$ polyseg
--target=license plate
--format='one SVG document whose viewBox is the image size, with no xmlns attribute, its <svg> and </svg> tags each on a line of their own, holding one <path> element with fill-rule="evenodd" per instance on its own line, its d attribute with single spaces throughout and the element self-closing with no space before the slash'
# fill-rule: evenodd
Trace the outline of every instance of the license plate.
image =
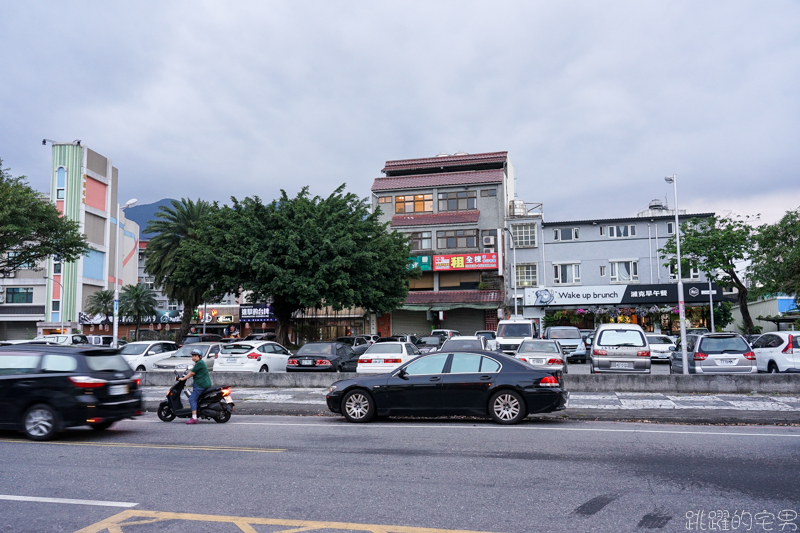
<svg viewBox="0 0 800 533">
<path fill-rule="evenodd" d="M 231 398 L 227 396 L 223 398 L 226 403 L 233 403 Z"/>
<path fill-rule="evenodd" d="M 611 365 L 615 368 L 630 368 L 630 363 L 624 362 L 615 362 Z"/>
<path fill-rule="evenodd" d="M 717 363 L 721 365 L 735 365 L 737 361 L 736 359 L 716 359 Z"/>
<path fill-rule="evenodd" d="M 309 366 L 313 365 L 313 361 L 309 360 L 301 360 L 300 363 L 305 366 Z"/>
<path fill-rule="evenodd" d="M 545 364 L 545 359 L 532 359 L 531 362 L 533 364 Z"/>
<path fill-rule="evenodd" d="M 110 386 L 109 387 L 109 394 L 112 395 L 119 395 L 126 394 L 130 391 L 128 385 L 112 385 Z"/>
<path fill-rule="evenodd" d="M 227 363 L 234 363 L 236 362 L 236 358 L 227 358 Z"/>
<path fill-rule="evenodd" d="M 372 363 L 379 364 L 381 364 L 385 361 L 382 359 L 372 359 Z"/>
</svg>

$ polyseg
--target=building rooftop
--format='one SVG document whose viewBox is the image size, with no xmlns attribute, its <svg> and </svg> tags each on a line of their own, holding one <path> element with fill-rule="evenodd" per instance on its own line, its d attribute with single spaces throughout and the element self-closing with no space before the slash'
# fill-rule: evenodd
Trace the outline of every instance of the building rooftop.
<svg viewBox="0 0 800 533">
<path fill-rule="evenodd" d="M 465 154 L 443 155 L 434 157 L 386 161 L 385 166 L 381 171 L 388 174 L 395 171 L 406 170 L 430 168 L 432 169 L 444 166 L 458 166 L 493 163 L 504 163 L 507 159 L 507 151 L 496 152 L 473 154 Z"/>
<path fill-rule="evenodd" d="M 373 191 L 383 191 L 438 187 L 485 183 L 502 183 L 504 172 L 501 168 L 493 170 L 452 172 L 433 174 L 421 174 L 406 176 L 386 177 L 376 178 L 371 189 Z"/>
<path fill-rule="evenodd" d="M 477 223 L 480 215 L 480 211 L 474 210 L 475 211 L 457 212 L 452 212 L 424 214 L 400 215 L 392 217 L 392 227 L 398 227 L 430 225 L 455 224 Z"/>
<path fill-rule="evenodd" d="M 652 220 L 674 219 L 674 214 L 666 215 L 646 217 L 639 216 L 629 217 L 610 218 L 600 219 L 575 220 L 563 221 L 542 221 L 543 226 L 563 225 L 572 224 L 594 224 L 616 222 L 632 222 Z M 684 220 L 694 218 L 706 218 L 714 215 L 716 213 L 698 213 L 694 214 L 679 214 L 679 218 Z"/>
</svg>

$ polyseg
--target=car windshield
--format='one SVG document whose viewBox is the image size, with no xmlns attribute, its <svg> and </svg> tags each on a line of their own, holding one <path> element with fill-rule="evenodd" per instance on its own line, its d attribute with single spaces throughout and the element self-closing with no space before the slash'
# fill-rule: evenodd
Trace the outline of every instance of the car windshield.
<svg viewBox="0 0 800 533">
<path fill-rule="evenodd" d="M 443 351 L 457 350 L 472 349 L 477 349 L 479 350 L 483 348 L 482 344 L 479 340 L 465 339 L 453 339 L 446 341 L 442 347 Z"/>
<path fill-rule="evenodd" d="M 204 357 L 209 348 L 209 346 L 183 346 L 173 354 L 172 357 L 182 357 L 191 358 L 191 352 L 195 350 L 200 350 Z"/>
<path fill-rule="evenodd" d="M 668 337 L 660 336 L 653 336 L 647 335 L 647 339 L 650 344 L 673 344 L 673 342 Z"/>
<path fill-rule="evenodd" d="M 700 345 L 697 351 L 704 353 L 720 354 L 725 353 L 740 353 L 749 352 L 750 348 L 742 338 L 737 336 L 729 337 L 706 337 L 702 338 Z"/>
<path fill-rule="evenodd" d="M 608 347 L 622 346 L 629 347 L 643 347 L 647 344 L 644 335 L 640 332 L 636 330 L 622 329 L 609 329 L 602 330 L 597 341 L 597 345 Z"/>
<path fill-rule="evenodd" d="M 551 329 L 549 333 L 549 338 L 554 339 L 580 339 L 581 337 L 580 331 L 577 329 Z"/>
<path fill-rule="evenodd" d="M 525 341 L 520 346 L 518 352 L 523 353 L 536 352 L 555 353 L 559 353 L 558 348 L 554 342 L 542 341 Z"/>
<path fill-rule="evenodd" d="M 296 353 L 296 355 L 304 355 L 309 354 L 313 355 L 322 354 L 326 355 L 335 353 L 334 351 L 335 349 L 333 344 L 325 343 L 311 343 L 303 345 Z"/>
<path fill-rule="evenodd" d="M 370 354 L 384 353 L 399 354 L 403 353 L 402 345 L 398 344 L 391 344 L 384 343 L 380 344 L 375 344 L 371 346 L 367 349 L 365 353 Z"/>
<path fill-rule="evenodd" d="M 130 367 L 127 363 L 121 356 L 114 354 L 93 355 L 87 354 L 85 357 L 86 363 L 90 370 L 95 371 L 109 371 L 120 372 L 130 370 Z"/>
<path fill-rule="evenodd" d="M 441 337 L 437 336 L 429 336 L 427 337 L 423 337 L 417 340 L 416 345 L 419 346 L 427 345 L 428 346 L 437 346 L 441 341 Z"/>
<path fill-rule="evenodd" d="M 354 344 L 355 339 L 351 337 L 341 337 L 336 339 L 336 343 L 337 342 L 348 345 L 349 346 L 353 346 Z"/>
<path fill-rule="evenodd" d="M 150 345 L 148 344 L 128 344 L 121 348 L 120 355 L 139 355 L 143 354 Z"/>
<path fill-rule="evenodd" d="M 475 336 L 480 336 L 486 338 L 487 340 L 491 340 L 495 338 L 495 333 L 493 332 L 480 332 Z"/>
<path fill-rule="evenodd" d="M 221 354 L 234 355 L 247 353 L 253 349 L 253 345 L 245 344 L 234 343 L 223 346 L 221 350 Z"/>
<path fill-rule="evenodd" d="M 499 324 L 497 332 L 497 337 L 503 337 L 507 338 L 512 337 L 532 337 L 531 324 L 521 323 L 516 324 L 510 323 L 508 324 Z"/>
</svg>

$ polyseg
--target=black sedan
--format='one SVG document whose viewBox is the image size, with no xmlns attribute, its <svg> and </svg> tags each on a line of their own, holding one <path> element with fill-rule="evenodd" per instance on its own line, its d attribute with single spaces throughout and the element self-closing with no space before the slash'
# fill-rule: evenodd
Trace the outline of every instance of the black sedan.
<svg viewBox="0 0 800 533">
<path fill-rule="evenodd" d="M 333 383 L 327 395 L 327 405 L 332 412 L 342 414 L 349 422 L 368 422 L 376 416 L 435 416 L 454 415 L 489 416 L 499 424 L 516 424 L 529 414 L 550 412 L 564 409 L 568 398 L 560 371 L 542 369 L 497 352 L 475 350 L 467 352 L 437 352 L 415 358 L 390 373 L 343 380 Z"/>
<path fill-rule="evenodd" d="M 304 345 L 287 360 L 286 372 L 305 372 L 309 371 L 336 372 L 355 372 L 358 362 L 358 357 L 351 347 L 339 342 L 311 342 Z"/>
</svg>

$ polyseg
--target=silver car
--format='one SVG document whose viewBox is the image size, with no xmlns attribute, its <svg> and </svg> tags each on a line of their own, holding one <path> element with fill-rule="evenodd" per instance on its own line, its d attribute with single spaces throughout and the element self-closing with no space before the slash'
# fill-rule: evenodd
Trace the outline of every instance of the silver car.
<svg viewBox="0 0 800 533">
<path fill-rule="evenodd" d="M 223 344 L 219 343 L 194 343 L 183 346 L 179 349 L 170 357 L 157 362 L 153 366 L 153 371 L 172 371 L 176 370 L 182 372 L 193 367 L 194 364 L 191 358 L 191 352 L 196 349 L 200 350 L 203 356 L 202 358 L 209 370 L 213 370 L 215 360 Z"/>
<path fill-rule="evenodd" d="M 675 343 L 671 338 L 665 335 L 655 334 L 646 335 L 651 351 L 651 361 L 662 360 L 668 363 L 671 358 Z"/>
<path fill-rule="evenodd" d="M 603 324 L 597 328 L 591 351 L 591 373 L 609 373 L 613 372 L 634 373 L 644 373 L 649 374 L 651 370 L 650 347 L 644 332 L 640 326 L 635 324 Z"/>
<path fill-rule="evenodd" d="M 743 373 L 758 373 L 756 357 L 750 346 L 741 335 L 730 333 L 715 333 L 713 334 L 687 335 L 686 341 L 688 368 L 690 374 Z M 679 342 L 672 354 L 670 365 L 670 373 L 683 374 L 682 348 Z"/>
<path fill-rule="evenodd" d="M 520 345 L 515 355 L 516 358 L 533 365 L 541 366 L 545 366 L 549 369 L 560 370 L 567 374 L 567 369 L 561 347 L 558 341 L 550 340 L 524 340 Z"/>
</svg>

